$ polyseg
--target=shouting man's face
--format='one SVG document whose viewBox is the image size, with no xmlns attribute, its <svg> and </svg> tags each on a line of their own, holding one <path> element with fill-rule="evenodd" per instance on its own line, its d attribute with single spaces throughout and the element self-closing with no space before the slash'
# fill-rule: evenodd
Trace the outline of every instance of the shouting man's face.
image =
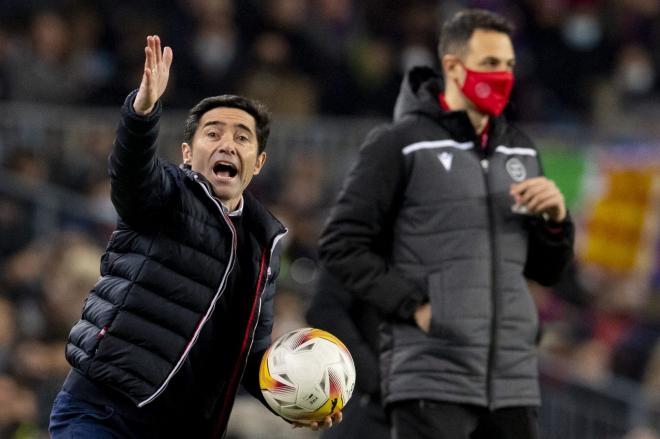
<svg viewBox="0 0 660 439">
<path fill-rule="evenodd" d="M 191 145 L 187 143 L 182 144 L 183 159 L 184 163 L 191 165 L 193 171 L 200 173 L 210 182 L 215 194 L 229 210 L 233 210 L 237 207 L 243 192 L 255 175 L 259 174 L 266 160 L 266 152 L 259 153 L 258 143 L 255 120 L 253 116 L 241 109 L 226 107 L 217 107 L 205 113 L 200 120 Z"/>
</svg>

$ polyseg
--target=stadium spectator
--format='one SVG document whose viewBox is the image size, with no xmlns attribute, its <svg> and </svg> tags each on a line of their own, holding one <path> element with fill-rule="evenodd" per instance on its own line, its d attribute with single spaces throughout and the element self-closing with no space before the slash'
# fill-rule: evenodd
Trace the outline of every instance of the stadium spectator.
<svg viewBox="0 0 660 439">
<path fill-rule="evenodd" d="M 312 80 L 305 74 L 292 68 L 291 59 L 294 49 L 289 41 L 284 35 L 273 32 L 264 32 L 256 37 L 253 53 L 254 57 L 253 61 L 248 65 L 247 72 L 240 82 L 238 89 L 241 94 L 254 97 L 268 103 L 273 112 L 280 114 L 287 114 L 295 116 L 309 116 L 317 111 L 317 91 Z"/>
<path fill-rule="evenodd" d="M 16 341 L 17 331 L 15 317 L 15 310 L 12 302 L 8 299 L 1 295 L 0 296 L 0 373 L 6 373 L 9 369 L 12 358 L 11 353 L 13 346 Z"/>
<path fill-rule="evenodd" d="M 3 409 L 0 412 L 0 437 L 19 437 L 24 434 L 27 437 L 36 436 L 37 432 L 35 423 L 35 419 L 37 412 L 37 405 L 35 401 L 34 394 L 27 388 L 21 385 L 11 376 L 0 373 L 0 405 Z"/>
<path fill-rule="evenodd" d="M 9 97 L 16 100 L 55 103 L 71 103 L 83 101 L 88 90 L 77 76 L 73 74 L 75 70 L 71 47 L 72 37 L 69 27 L 64 16 L 58 12 L 52 11 L 41 11 L 33 16 L 30 26 L 30 41 L 15 47 L 9 53 L 6 66 L 7 82 L 7 89 Z"/>
</svg>

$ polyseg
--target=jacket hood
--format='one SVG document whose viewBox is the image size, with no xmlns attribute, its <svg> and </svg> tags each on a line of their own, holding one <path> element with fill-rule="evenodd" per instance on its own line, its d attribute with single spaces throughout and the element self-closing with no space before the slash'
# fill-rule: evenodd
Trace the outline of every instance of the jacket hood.
<svg viewBox="0 0 660 439">
<path fill-rule="evenodd" d="M 397 100 L 394 109 L 393 117 L 395 122 L 410 114 L 423 114 L 436 119 L 444 112 L 439 104 L 438 97 L 439 93 L 443 90 L 443 81 L 441 75 L 431 67 L 415 67 L 408 72 L 403 80 Z"/>
</svg>

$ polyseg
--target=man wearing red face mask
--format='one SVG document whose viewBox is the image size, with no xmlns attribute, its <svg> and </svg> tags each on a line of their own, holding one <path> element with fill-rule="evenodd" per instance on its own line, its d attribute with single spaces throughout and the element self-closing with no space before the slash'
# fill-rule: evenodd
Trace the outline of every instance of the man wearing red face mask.
<svg viewBox="0 0 660 439">
<path fill-rule="evenodd" d="M 511 41 L 512 25 L 502 16 L 483 10 L 466 10 L 452 17 L 443 27 L 439 45 L 442 77 L 429 68 L 415 68 L 407 74 L 395 107 L 393 123 L 377 128 L 368 136 L 322 235 L 320 253 L 322 263 L 353 295 L 378 309 L 384 320 L 380 331 L 382 394 L 390 419 L 393 438 L 466 439 L 470 438 L 531 439 L 539 438 L 536 407 L 540 404 L 536 351 L 538 332 L 537 311 L 528 290 L 526 278 L 547 285 L 556 282 L 573 255 L 573 227 L 562 196 L 554 182 L 544 177 L 538 155 L 531 140 L 502 116 L 514 83 L 515 57 Z"/>
</svg>

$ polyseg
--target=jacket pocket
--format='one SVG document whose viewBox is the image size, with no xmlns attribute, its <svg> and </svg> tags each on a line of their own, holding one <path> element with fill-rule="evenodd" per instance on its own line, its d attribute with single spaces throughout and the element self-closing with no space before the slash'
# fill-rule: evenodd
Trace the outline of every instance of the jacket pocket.
<svg viewBox="0 0 660 439">
<path fill-rule="evenodd" d="M 491 298 L 486 288 L 478 285 L 465 278 L 465 272 L 459 274 L 460 270 L 454 270 L 450 268 L 431 274 L 428 279 L 428 285 L 429 295 L 432 312 L 430 334 L 450 344 L 471 345 L 480 345 L 488 343 L 489 338 L 491 306 Z"/>
</svg>

